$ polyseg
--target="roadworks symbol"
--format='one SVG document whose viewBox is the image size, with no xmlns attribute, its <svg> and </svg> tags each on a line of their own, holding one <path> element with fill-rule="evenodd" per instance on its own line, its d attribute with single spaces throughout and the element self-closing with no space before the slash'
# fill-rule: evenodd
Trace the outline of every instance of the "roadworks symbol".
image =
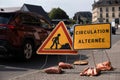
<svg viewBox="0 0 120 80">
<path fill-rule="evenodd" d="M 50 46 L 50 49 L 71 49 L 71 47 L 70 46 L 69 43 L 65 43 L 64 45 L 60 44 L 60 36 L 61 36 L 61 34 L 57 34 L 58 35 L 52 38 L 52 45 Z M 62 47 L 59 47 L 59 45 Z M 54 47 L 54 48 L 53 48 Z M 59 47 L 59 48 L 58 47 Z"/>
<path fill-rule="evenodd" d="M 64 23 L 65 22 L 60 21 L 62 22 L 59 22 L 58 24 L 50 34 L 40 47 L 38 48 L 37 53 L 38 54 L 76 54 L 77 52 L 78 51 L 74 51 L 72 47 L 72 41 L 69 33 Z"/>
</svg>

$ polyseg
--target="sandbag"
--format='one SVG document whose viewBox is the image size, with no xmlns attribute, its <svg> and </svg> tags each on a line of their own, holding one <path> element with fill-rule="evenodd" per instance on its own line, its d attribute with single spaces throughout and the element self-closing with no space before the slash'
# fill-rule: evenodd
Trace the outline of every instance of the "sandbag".
<svg viewBox="0 0 120 80">
<path fill-rule="evenodd" d="M 74 63 L 72 64 L 77 65 L 87 65 L 88 63 L 88 61 L 82 60 L 77 60 L 79 61 L 74 61 Z"/>
<path fill-rule="evenodd" d="M 58 66 L 63 69 L 73 69 L 73 66 L 70 64 L 69 63 L 59 62 Z"/>
<path fill-rule="evenodd" d="M 44 70 L 44 71 L 49 74 L 58 74 L 62 73 L 62 69 L 58 67 L 50 67 Z"/>
<path fill-rule="evenodd" d="M 100 63 L 96 65 L 96 68 L 102 71 L 111 70 L 112 70 L 111 62 L 109 61 L 105 61 L 107 62 Z"/>
<path fill-rule="evenodd" d="M 80 76 L 98 76 L 96 75 L 100 74 L 100 70 L 96 68 L 85 68 L 80 74 Z"/>
</svg>

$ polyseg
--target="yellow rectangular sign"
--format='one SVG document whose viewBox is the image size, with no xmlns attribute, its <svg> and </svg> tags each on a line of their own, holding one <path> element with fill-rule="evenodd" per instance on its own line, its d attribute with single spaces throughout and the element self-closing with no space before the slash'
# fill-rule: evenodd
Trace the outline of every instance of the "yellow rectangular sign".
<svg viewBox="0 0 120 80">
<path fill-rule="evenodd" d="M 73 42 L 74 46 L 73 44 L 74 49 L 106 49 L 111 47 L 111 25 L 109 24 L 93 24 L 89 25 L 76 25 L 74 28 L 74 35 Z"/>
</svg>

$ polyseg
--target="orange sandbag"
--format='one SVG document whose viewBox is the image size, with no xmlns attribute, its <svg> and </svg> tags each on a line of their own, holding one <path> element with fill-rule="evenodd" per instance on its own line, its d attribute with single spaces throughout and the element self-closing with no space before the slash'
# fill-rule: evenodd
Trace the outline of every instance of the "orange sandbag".
<svg viewBox="0 0 120 80">
<path fill-rule="evenodd" d="M 100 70 L 99 70 L 96 68 L 85 68 L 80 74 L 80 76 L 98 76 L 96 75 L 100 74 Z"/>
<path fill-rule="evenodd" d="M 61 68 L 57 67 L 50 67 L 46 69 L 45 68 L 45 72 L 49 74 L 60 74 L 62 72 Z"/>
<path fill-rule="evenodd" d="M 106 62 L 100 63 L 96 65 L 96 68 L 102 71 L 111 70 L 112 69 L 111 62 L 107 61 Z"/>
<path fill-rule="evenodd" d="M 59 62 L 58 66 L 63 69 L 72 69 L 73 67 L 71 64 L 62 62 Z"/>
</svg>

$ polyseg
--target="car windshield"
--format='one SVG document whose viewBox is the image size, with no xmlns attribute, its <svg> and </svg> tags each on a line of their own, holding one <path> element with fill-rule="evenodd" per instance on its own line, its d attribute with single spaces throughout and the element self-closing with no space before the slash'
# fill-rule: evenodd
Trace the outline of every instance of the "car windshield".
<svg viewBox="0 0 120 80">
<path fill-rule="evenodd" d="M 7 24 L 11 18 L 13 14 L 11 13 L 0 13 L 0 24 Z"/>
</svg>

